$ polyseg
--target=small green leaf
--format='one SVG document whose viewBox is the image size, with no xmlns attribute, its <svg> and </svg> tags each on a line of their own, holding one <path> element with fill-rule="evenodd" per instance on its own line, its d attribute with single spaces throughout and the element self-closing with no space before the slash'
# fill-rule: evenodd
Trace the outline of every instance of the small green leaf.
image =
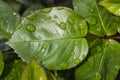
<svg viewBox="0 0 120 80">
<path fill-rule="evenodd" d="M 94 41 L 93 40 L 93 45 L 92 45 L 90 53 L 91 55 L 84 64 L 79 67 L 76 71 L 75 73 L 76 79 L 77 80 L 115 80 L 115 78 L 119 71 L 120 67 L 120 57 L 119 59 L 120 54 L 119 49 L 120 51 L 120 44 L 116 41 L 111 39 L 107 40 L 102 39 L 104 40 L 102 40 L 98 39 Z"/>
<path fill-rule="evenodd" d="M 88 45 L 86 39 L 83 37 L 86 36 L 88 28 L 86 22 L 82 19 L 83 18 L 70 9 L 65 7 L 54 7 L 52 8 L 48 8 L 41 10 L 35 12 L 25 18 L 22 22 L 20 27 L 14 34 L 10 40 L 7 44 L 14 48 L 18 54 L 23 60 L 28 62 L 32 60 L 33 58 L 37 60 L 40 64 L 42 62 L 43 65 L 49 69 L 55 70 L 66 69 L 71 68 L 77 65 L 84 60 L 87 55 L 88 51 Z M 20 45 L 23 44 L 25 45 Z"/>
<path fill-rule="evenodd" d="M 15 12 L 11 9 L 13 8 L 11 8 L 1 0 L 0 1 L 0 39 L 5 38 L 9 39 L 15 30 L 16 27 L 20 20 L 20 16 Z"/>
<path fill-rule="evenodd" d="M 102 36 L 102 37 L 106 35 L 109 36 L 116 34 L 117 30 L 117 26 L 116 28 L 117 24 L 115 22 L 115 16 L 114 16 L 111 14 L 105 9 L 98 4 L 98 0 L 73 0 L 74 10 L 76 12 L 86 19 L 86 20 L 88 23 L 90 28 L 89 31 L 91 33 L 98 36 Z"/>
<path fill-rule="evenodd" d="M 1 50 L 0 51 L 0 76 L 2 74 L 4 67 L 4 63 L 3 56 Z"/>
<path fill-rule="evenodd" d="M 26 64 L 27 63 L 20 61 L 22 60 L 15 60 L 14 65 L 13 63 L 13 67 L 11 71 L 7 76 L 6 78 L 5 76 L 5 80 L 21 80 L 21 76 L 24 68 Z"/>
<path fill-rule="evenodd" d="M 110 12 L 118 16 L 120 16 L 120 0 L 104 0 L 100 2 L 100 6 L 101 5 L 104 7 Z"/>
<path fill-rule="evenodd" d="M 45 73 L 41 66 L 34 60 L 32 60 L 29 64 L 28 62 L 28 66 L 27 64 L 24 70 L 22 75 L 21 80 L 47 80 L 46 74 Z"/>
</svg>

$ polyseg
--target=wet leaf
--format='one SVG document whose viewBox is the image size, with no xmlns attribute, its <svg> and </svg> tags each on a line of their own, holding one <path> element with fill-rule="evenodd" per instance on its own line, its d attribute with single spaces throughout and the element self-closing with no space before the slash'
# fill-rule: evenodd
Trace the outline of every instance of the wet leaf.
<svg viewBox="0 0 120 80">
<path fill-rule="evenodd" d="M 20 20 L 20 16 L 15 12 L 11 9 L 13 8 L 11 8 L 1 0 L 0 1 L 0 39 L 1 39 L 5 38 L 6 40 L 6 38 L 9 39 L 15 30 L 16 27 Z"/>
<path fill-rule="evenodd" d="M 41 66 L 34 60 L 32 60 L 29 64 L 28 62 L 28 66 L 27 64 L 24 70 L 22 75 L 21 80 L 47 80 L 46 74 L 45 73 Z"/>
<path fill-rule="evenodd" d="M 107 40 L 102 39 L 104 40 L 96 39 L 98 40 L 94 40 L 90 51 L 90 55 L 91 55 L 84 64 L 79 67 L 76 71 L 75 76 L 76 74 L 76 80 L 115 80 L 116 75 L 117 75 L 120 68 L 120 57 L 119 59 L 120 54 L 119 49 L 120 51 L 120 44 L 116 41 L 111 39 Z"/>
<path fill-rule="evenodd" d="M 114 16 L 111 14 L 105 9 L 98 4 L 98 1 L 101 1 L 99 0 L 73 0 L 74 10 L 76 12 L 85 18 L 88 23 L 90 28 L 89 31 L 91 33 L 98 36 L 106 36 L 104 35 L 110 36 L 116 34 L 117 30 L 117 26 L 116 28 L 117 24 L 115 22 L 115 16 Z"/>
<path fill-rule="evenodd" d="M 79 64 L 87 56 L 88 50 L 88 45 L 86 40 L 84 37 L 87 33 L 87 27 L 86 23 L 78 14 L 74 13 L 71 9 L 63 7 L 54 7 L 52 8 L 48 8 L 34 12 L 34 13 L 28 16 L 22 21 L 21 25 L 17 31 L 14 34 L 11 39 L 7 44 L 14 48 L 18 54 L 22 59 L 23 60 L 28 62 L 33 59 L 33 58 L 37 60 L 37 62 L 42 63 L 46 67 L 49 69 L 55 70 L 66 69 L 71 68 Z M 25 45 L 20 45 L 23 44 Z"/>
<path fill-rule="evenodd" d="M 118 16 L 120 16 L 120 0 L 104 0 L 100 2 L 100 6 L 101 5 L 104 7 L 110 12 Z"/>
</svg>

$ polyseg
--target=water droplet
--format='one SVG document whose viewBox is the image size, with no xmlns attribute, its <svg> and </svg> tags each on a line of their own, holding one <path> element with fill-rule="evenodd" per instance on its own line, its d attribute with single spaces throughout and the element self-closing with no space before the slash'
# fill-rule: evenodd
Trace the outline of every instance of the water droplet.
<svg viewBox="0 0 120 80">
<path fill-rule="evenodd" d="M 86 18 L 88 23 L 90 24 L 88 25 L 96 25 L 97 23 L 97 19 L 94 17 L 90 17 L 92 16 Z"/>
<path fill-rule="evenodd" d="M 82 54 L 82 59 L 83 59 L 87 56 L 85 54 Z"/>
<path fill-rule="evenodd" d="M 13 15 L 17 15 L 14 11 Z"/>
<path fill-rule="evenodd" d="M 74 63 L 77 64 L 81 63 L 80 62 L 80 59 L 78 58 L 76 59 L 75 59 Z"/>
<path fill-rule="evenodd" d="M 65 9 L 62 7 L 57 7 L 58 11 L 59 10 Z"/>
<path fill-rule="evenodd" d="M 20 61 L 16 60 L 15 59 L 15 63 L 18 63 Z"/>
<path fill-rule="evenodd" d="M 47 13 L 51 12 L 52 8 L 48 8 L 41 10 L 46 13 Z"/>
<path fill-rule="evenodd" d="M 102 77 L 100 73 L 96 73 L 96 80 L 101 80 Z"/>
<path fill-rule="evenodd" d="M 120 69 L 120 65 L 116 65 L 115 68 L 117 70 L 119 70 Z"/>
<path fill-rule="evenodd" d="M 64 62 L 60 65 L 62 69 L 68 68 L 66 67 L 69 65 L 65 62 Z"/>
<path fill-rule="evenodd" d="M 54 18 L 57 18 L 57 15 L 54 15 Z"/>
<path fill-rule="evenodd" d="M 90 12 L 94 12 L 94 9 L 90 9 Z"/>
<path fill-rule="evenodd" d="M 79 43 L 76 41 L 75 44 L 76 45 Z"/>
<path fill-rule="evenodd" d="M 85 25 L 81 24 L 79 24 L 80 29 L 84 29 L 85 27 Z"/>
<path fill-rule="evenodd" d="M 44 45 L 43 48 L 46 49 L 47 47 L 47 45 Z"/>
<path fill-rule="evenodd" d="M 61 22 L 59 26 L 60 26 L 61 29 L 65 29 L 66 28 L 66 24 L 63 22 Z"/>
<path fill-rule="evenodd" d="M 71 56 L 74 56 L 75 54 L 75 52 L 73 52 L 72 51 Z"/>
<path fill-rule="evenodd" d="M 16 30 L 19 30 L 22 26 L 22 24 L 19 24 L 16 28 Z"/>
<path fill-rule="evenodd" d="M 30 32 L 34 32 L 36 29 L 36 28 L 33 24 L 29 24 L 26 26 L 26 30 Z"/>
<path fill-rule="evenodd" d="M 40 76 L 40 80 L 43 80 L 42 76 L 41 78 Z"/>
<path fill-rule="evenodd" d="M 68 18 L 69 25 L 70 23 L 71 25 L 75 23 L 74 22 L 72 18 Z"/>
<path fill-rule="evenodd" d="M 96 46 L 96 50 L 99 52 L 103 49 L 99 46 Z"/>
<path fill-rule="evenodd" d="M 34 14 L 29 16 L 28 15 L 27 19 L 32 20 L 36 18 L 37 16 L 37 14 Z"/>
<path fill-rule="evenodd" d="M 101 28 L 100 27 L 96 29 L 98 30 L 96 31 L 101 32 Z"/>
</svg>

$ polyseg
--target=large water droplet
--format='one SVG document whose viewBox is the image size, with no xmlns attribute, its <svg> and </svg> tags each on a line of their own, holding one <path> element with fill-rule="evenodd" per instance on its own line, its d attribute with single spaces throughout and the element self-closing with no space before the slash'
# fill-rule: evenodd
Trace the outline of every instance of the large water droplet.
<svg viewBox="0 0 120 80">
<path fill-rule="evenodd" d="M 48 8 L 41 10 L 46 13 L 47 13 L 51 12 L 52 8 Z"/>
<path fill-rule="evenodd" d="M 96 73 L 96 79 L 94 80 L 101 80 L 102 77 L 100 73 Z"/>
<path fill-rule="evenodd" d="M 86 18 L 90 26 L 91 25 L 96 25 L 97 23 L 97 19 L 94 17 L 90 17 L 92 16 Z"/>
<path fill-rule="evenodd" d="M 57 7 L 58 10 L 63 10 L 65 8 L 61 7 Z"/>
<path fill-rule="evenodd" d="M 120 69 L 120 65 L 116 65 L 115 68 L 117 70 L 119 70 Z"/>
<path fill-rule="evenodd" d="M 29 24 L 26 26 L 26 30 L 30 32 L 34 32 L 36 29 L 36 28 L 33 24 Z"/>
<path fill-rule="evenodd" d="M 72 18 L 68 18 L 68 20 L 69 24 L 73 25 L 74 23 L 74 22 Z"/>
<path fill-rule="evenodd" d="M 81 63 L 80 62 L 80 59 L 78 58 L 76 59 L 75 59 L 74 63 L 77 64 Z"/>
<path fill-rule="evenodd" d="M 64 69 L 68 67 L 68 66 L 67 62 L 62 62 L 64 63 L 60 64 L 61 68 Z"/>
<path fill-rule="evenodd" d="M 32 20 L 36 18 L 37 16 L 37 14 L 34 14 L 29 16 L 28 15 L 27 19 Z"/>
<path fill-rule="evenodd" d="M 61 22 L 59 26 L 60 26 L 61 29 L 66 29 L 66 24 L 63 22 Z"/>
</svg>

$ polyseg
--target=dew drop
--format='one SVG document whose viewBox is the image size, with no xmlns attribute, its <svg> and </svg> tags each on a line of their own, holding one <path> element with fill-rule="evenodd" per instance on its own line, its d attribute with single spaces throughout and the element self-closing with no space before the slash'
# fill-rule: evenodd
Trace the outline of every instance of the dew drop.
<svg viewBox="0 0 120 80">
<path fill-rule="evenodd" d="M 26 30 L 30 32 L 34 32 L 36 29 L 36 28 L 33 24 L 29 24 L 26 26 Z"/>
<path fill-rule="evenodd" d="M 62 69 L 64 69 L 68 67 L 68 64 L 65 62 L 64 62 L 60 65 Z"/>
<path fill-rule="evenodd" d="M 74 22 L 72 18 L 68 18 L 68 20 L 69 24 L 73 25 L 74 23 Z"/>
<path fill-rule="evenodd" d="M 115 70 L 119 70 L 120 69 L 120 65 L 116 65 L 115 68 Z"/>
<path fill-rule="evenodd" d="M 18 63 L 20 61 L 16 60 L 15 59 L 15 63 Z"/>
<path fill-rule="evenodd" d="M 100 73 L 96 73 L 96 80 L 101 80 L 102 77 Z"/>
<path fill-rule="evenodd" d="M 51 12 L 52 8 L 48 8 L 41 10 L 46 13 L 47 13 Z"/>
<path fill-rule="evenodd" d="M 44 45 L 43 48 L 46 49 L 47 47 L 47 45 Z"/>
<path fill-rule="evenodd" d="M 57 15 L 54 15 L 54 18 L 57 18 Z"/>
<path fill-rule="evenodd" d="M 101 30 L 101 28 L 97 28 L 97 31 L 100 32 Z"/>
<path fill-rule="evenodd" d="M 75 52 L 73 52 L 72 51 L 71 56 L 74 56 L 75 54 Z"/>
<path fill-rule="evenodd" d="M 61 7 L 57 7 L 58 10 L 63 10 L 65 8 Z"/>
<path fill-rule="evenodd" d="M 99 52 L 102 50 L 100 46 L 96 46 L 96 50 Z"/>
<path fill-rule="evenodd" d="M 88 23 L 90 24 L 88 25 L 96 25 L 97 23 L 97 19 L 94 17 L 90 17 L 92 16 L 86 18 Z"/>
<path fill-rule="evenodd" d="M 94 12 L 94 9 L 90 9 L 90 12 Z"/>
<path fill-rule="evenodd" d="M 75 59 L 74 63 L 77 64 L 81 63 L 80 62 L 80 59 L 78 58 L 76 59 Z"/>
<path fill-rule="evenodd" d="M 14 11 L 13 15 L 17 15 Z"/>
<path fill-rule="evenodd" d="M 32 20 L 36 18 L 37 16 L 37 14 L 34 14 L 29 16 L 28 15 L 27 19 Z"/>
<path fill-rule="evenodd" d="M 75 44 L 76 45 L 79 43 L 76 41 Z"/>
<path fill-rule="evenodd" d="M 19 30 L 22 26 L 22 24 L 19 24 L 16 28 L 16 30 Z"/>
<path fill-rule="evenodd" d="M 83 59 L 87 56 L 85 54 L 82 54 L 82 59 Z"/>
<path fill-rule="evenodd" d="M 66 29 L 66 24 L 63 22 L 61 22 L 59 26 L 60 26 L 61 29 Z"/>
</svg>

